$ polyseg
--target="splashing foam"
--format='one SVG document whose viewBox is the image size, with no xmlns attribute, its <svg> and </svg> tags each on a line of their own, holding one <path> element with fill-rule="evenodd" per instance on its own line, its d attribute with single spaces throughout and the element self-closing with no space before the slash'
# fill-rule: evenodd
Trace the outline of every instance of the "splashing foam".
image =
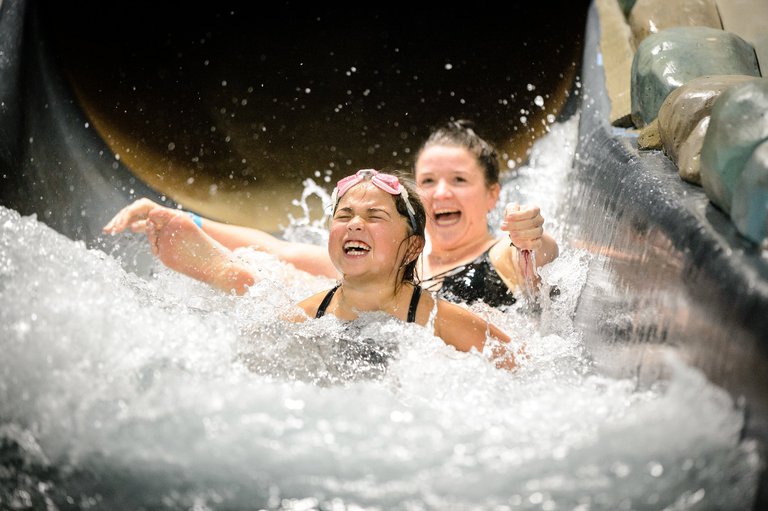
<svg viewBox="0 0 768 511">
<path fill-rule="evenodd" d="M 379 509 L 575 509 L 670 508 L 747 509 L 754 496 L 762 462 L 752 441 L 739 441 L 744 415 L 724 391 L 710 384 L 699 372 L 668 356 L 669 379 L 640 390 L 635 382 L 597 375 L 571 319 L 587 274 L 588 254 L 568 250 L 541 272 L 546 290 L 556 286 L 561 294 L 543 298 L 537 314 L 523 305 L 504 312 L 477 304 L 472 308 L 512 334 L 514 349 L 524 345 L 528 355 L 513 374 L 495 369 L 481 353 L 457 353 L 423 328 L 371 313 L 349 326 L 329 317 L 296 325 L 276 319 L 297 300 L 333 284 L 327 279 L 310 276 L 263 254 L 241 249 L 238 254 L 268 277 L 241 298 L 222 294 L 156 265 L 147 277 L 126 271 L 124 261 L 61 236 L 37 220 L 0 207 L 0 507 L 34 508 L 36 501 L 110 509 L 158 508 Z M 571 165 L 562 148 L 568 146 L 573 126 L 554 126 L 539 157 L 518 173 L 543 206 L 560 191 L 541 189 L 561 179 Z"/>
</svg>

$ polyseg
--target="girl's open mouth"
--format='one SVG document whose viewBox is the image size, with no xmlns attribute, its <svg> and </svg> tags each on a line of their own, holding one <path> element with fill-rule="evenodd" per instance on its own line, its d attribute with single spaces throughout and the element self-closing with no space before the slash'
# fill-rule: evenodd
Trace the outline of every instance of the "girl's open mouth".
<svg viewBox="0 0 768 511">
<path fill-rule="evenodd" d="M 362 242 L 358 241 L 349 241 L 344 244 L 343 249 L 346 255 L 361 256 L 367 254 L 371 250 L 370 246 Z"/>
</svg>

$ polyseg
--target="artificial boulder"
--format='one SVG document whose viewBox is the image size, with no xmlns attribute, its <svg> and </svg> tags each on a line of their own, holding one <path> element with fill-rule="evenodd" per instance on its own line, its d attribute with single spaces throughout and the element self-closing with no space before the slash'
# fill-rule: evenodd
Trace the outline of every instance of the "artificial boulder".
<svg viewBox="0 0 768 511">
<path fill-rule="evenodd" d="M 660 138 L 658 122 L 659 121 L 655 120 L 650 123 L 640 130 L 637 141 L 638 149 L 645 150 L 650 150 L 652 149 L 659 150 L 663 149 L 662 143 Z"/>
<path fill-rule="evenodd" d="M 629 16 L 633 7 L 637 0 L 618 0 L 618 4 L 624 16 L 627 17 Z"/>
<path fill-rule="evenodd" d="M 674 90 L 695 78 L 710 75 L 746 75 L 756 77 L 760 76 L 759 69 L 753 46 L 735 34 L 708 27 L 672 27 L 648 36 L 640 44 L 632 60 L 631 93 L 631 115 L 633 123 L 640 128 L 653 120 L 666 97 Z"/>
<path fill-rule="evenodd" d="M 733 203 L 731 211 L 731 218 L 738 231 L 743 235 L 756 243 L 762 243 L 768 236 L 768 140 L 759 145 L 752 153 L 736 183 L 733 196 Z"/>
<path fill-rule="evenodd" d="M 665 153 L 677 166 L 681 177 L 685 180 L 700 185 L 698 151 L 700 151 L 708 122 L 702 121 L 709 116 L 713 105 L 722 92 L 734 85 L 759 78 L 745 75 L 715 75 L 695 78 L 671 92 L 661 105 L 657 118 L 659 137 Z"/>
<path fill-rule="evenodd" d="M 637 0 L 632 8 L 628 21 L 632 32 L 635 47 L 649 35 L 671 27 L 701 26 L 722 29 L 722 25 L 715 0 Z"/>
<path fill-rule="evenodd" d="M 710 116 L 708 115 L 701 119 L 691 131 L 688 137 L 680 146 L 678 151 L 676 163 L 678 168 L 678 173 L 681 179 L 696 185 L 701 185 L 700 165 L 700 155 L 703 144 L 703 140 L 706 134 L 710 120 Z"/>
<path fill-rule="evenodd" d="M 732 86 L 723 92 L 712 107 L 710 122 L 703 143 L 700 160 L 701 180 L 705 191 L 710 200 L 730 216 L 734 188 L 746 164 L 756 147 L 768 139 L 768 79 L 752 80 Z"/>
</svg>

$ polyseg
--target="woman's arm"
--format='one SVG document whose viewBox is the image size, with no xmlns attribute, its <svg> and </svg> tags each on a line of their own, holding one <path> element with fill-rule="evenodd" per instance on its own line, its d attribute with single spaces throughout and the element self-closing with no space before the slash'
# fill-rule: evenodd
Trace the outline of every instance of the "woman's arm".
<svg viewBox="0 0 768 511">
<path fill-rule="evenodd" d="M 520 263 L 521 257 L 520 250 L 528 250 L 532 252 L 534 261 L 537 268 L 552 262 L 559 254 L 559 248 L 557 242 L 543 230 L 544 220 L 537 206 L 530 206 L 523 208 L 516 204 L 510 204 L 506 206 L 504 218 L 500 228 L 509 233 L 510 243 L 499 243 L 491 250 L 491 258 L 495 268 L 510 289 L 521 286 L 526 277 L 524 269 Z M 534 274 L 535 283 L 538 284 L 539 276 Z"/>
<path fill-rule="evenodd" d="M 335 278 L 339 276 L 328 255 L 326 247 L 305 243 L 285 241 L 258 229 L 226 224 L 208 219 L 202 219 L 202 228 L 205 232 L 224 245 L 232 250 L 241 247 L 248 247 L 274 255 L 281 261 L 292 264 L 296 268 L 314 275 L 326 276 L 330 278 Z"/>
<path fill-rule="evenodd" d="M 202 219 L 201 229 L 224 247 L 230 250 L 242 247 L 250 247 L 273 255 L 282 261 L 293 264 L 296 268 L 309 273 L 333 278 L 338 277 L 338 273 L 332 264 L 325 247 L 310 244 L 284 241 L 257 229 L 226 224 L 208 219 Z M 116 214 L 103 228 L 104 233 L 116 234 L 126 229 L 136 232 L 145 232 L 147 227 L 147 219 L 150 212 L 160 210 L 177 213 L 180 211 L 159 205 L 148 199 L 144 198 L 131 203 Z"/>
<path fill-rule="evenodd" d="M 534 205 L 523 207 L 513 203 L 506 206 L 503 220 L 500 229 L 508 232 L 511 243 L 510 253 L 515 252 L 511 249 L 535 251 L 536 266 L 543 266 L 553 261 L 559 254 L 559 248 L 555 240 L 543 230 L 544 219 L 540 212 L 540 208 Z"/>
</svg>

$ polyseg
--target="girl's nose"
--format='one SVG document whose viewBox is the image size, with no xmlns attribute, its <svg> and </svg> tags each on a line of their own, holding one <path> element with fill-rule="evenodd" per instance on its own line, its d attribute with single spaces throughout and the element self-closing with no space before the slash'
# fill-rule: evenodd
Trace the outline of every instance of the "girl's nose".
<svg viewBox="0 0 768 511">
<path fill-rule="evenodd" d="M 360 230 L 362 230 L 363 226 L 363 222 L 360 216 L 355 216 L 347 222 L 347 229 L 351 231 Z"/>
</svg>

